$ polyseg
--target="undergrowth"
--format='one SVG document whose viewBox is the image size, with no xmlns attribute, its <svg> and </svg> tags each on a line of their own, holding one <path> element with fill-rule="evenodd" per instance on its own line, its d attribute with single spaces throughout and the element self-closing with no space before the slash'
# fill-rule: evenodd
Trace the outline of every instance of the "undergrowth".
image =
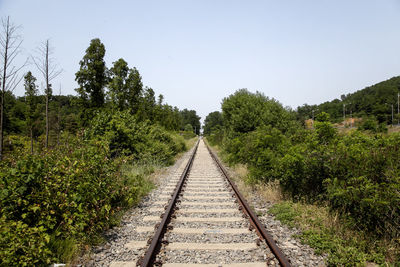
<svg viewBox="0 0 400 267">
<path fill-rule="evenodd" d="M 64 137 L 59 146 L 31 155 L 25 142 L 15 142 L 22 145 L 17 146 L 0 163 L 0 266 L 47 266 L 54 262 L 70 262 L 83 251 L 92 245 L 102 242 L 101 232 L 118 224 L 125 210 L 137 204 L 154 186 L 150 177 L 152 173 L 164 166 L 172 164 L 176 155 L 186 149 L 186 144 L 182 137 L 158 127 L 139 128 L 135 125 L 127 126 L 130 120 L 118 120 L 118 126 L 106 129 L 105 134 L 106 138 L 92 134 L 91 138 L 75 136 Z M 126 143 L 119 142 L 123 136 Z M 136 133 L 131 129 L 136 129 Z"/>
<path fill-rule="evenodd" d="M 302 242 L 311 246 L 319 254 L 327 254 L 328 258 L 327 262 L 329 266 L 364 266 L 367 262 L 371 262 L 385 266 L 389 257 L 394 257 L 389 261 L 394 262 L 399 255 L 395 251 L 400 247 L 393 242 L 383 239 L 378 239 L 372 236 L 367 232 L 361 230 L 351 229 L 349 221 L 342 217 L 340 219 L 336 214 L 330 213 L 327 207 L 301 203 L 296 203 L 289 201 L 284 201 L 274 205 L 269 211 L 279 220 L 290 227 L 295 227 L 301 230 L 302 233 L 298 235 Z M 398 266 L 399 262 L 397 260 L 397 264 L 393 263 L 394 266 Z"/>
<path fill-rule="evenodd" d="M 233 177 L 240 190 L 246 197 L 252 194 L 259 194 L 264 200 L 275 204 L 269 211 L 278 220 L 289 227 L 300 229 L 301 233 L 297 237 L 304 243 L 315 249 L 316 253 L 327 255 L 327 264 L 330 266 L 365 266 L 368 262 L 378 264 L 381 266 L 400 266 L 400 240 L 390 238 L 378 237 L 363 229 L 358 229 L 350 216 L 344 216 L 337 211 L 333 211 L 327 206 L 321 203 L 307 203 L 299 201 L 295 202 L 290 199 L 289 195 L 285 197 L 279 184 L 275 181 L 264 183 L 250 175 L 247 167 L 243 164 L 234 164 L 229 168 L 233 173 Z M 214 148 L 225 162 L 227 161 L 227 156 L 222 149 L 216 146 Z"/>
</svg>

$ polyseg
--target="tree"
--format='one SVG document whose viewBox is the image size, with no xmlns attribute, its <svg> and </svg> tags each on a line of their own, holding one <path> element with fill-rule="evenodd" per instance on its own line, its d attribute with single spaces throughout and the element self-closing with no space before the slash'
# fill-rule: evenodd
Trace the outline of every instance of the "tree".
<svg viewBox="0 0 400 267">
<path fill-rule="evenodd" d="M 80 96 L 82 104 L 86 107 L 97 108 L 101 108 L 104 104 L 104 88 L 107 83 L 107 78 L 106 67 L 104 59 L 105 51 L 105 47 L 103 43 L 101 43 L 100 39 L 97 38 L 92 40 L 89 46 L 86 50 L 86 53 L 83 58 L 80 62 L 80 70 L 75 74 L 76 78 L 75 79 L 78 83 L 80 87 L 76 90 Z"/>
<path fill-rule="evenodd" d="M 189 132 L 193 132 L 193 128 L 191 124 L 186 124 L 184 128 L 184 131 Z"/>
<path fill-rule="evenodd" d="M 139 104 L 140 98 L 143 92 L 143 85 L 141 76 L 139 72 L 136 68 L 134 68 L 129 70 L 129 73 L 127 81 L 128 85 L 128 103 L 131 110 L 132 114 L 136 114 L 139 108 Z"/>
<path fill-rule="evenodd" d="M 234 135 L 247 133 L 255 130 L 259 127 L 265 125 L 269 125 L 282 131 L 285 132 L 292 128 L 294 116 L 277 101 L 269 98 L 259 92 L 253 93 L 250 92 L 246 89 L 241 89 L 228 97 L 223 99 L 222 108 L 223 121 L 225 126 L 229 133 L 233 133 Z"/>
<path fill-rule="evenodd" d="M 125 109 L 127 105 L 128 89 L 127 79 L 129 70 L 127 62 L 121 58 L 115 62 L 113 62 L 113 66 L 110 70 L 110 78 L 108 86 L 109 90 L 109 94 L 113 108 L 116 107 L 121 111 Z"/>
<path fill-rule="evenodd" d="M 219 128 L 221 128 L 223 124 L 223 121 L 221 112 L 217 111 L 213 112 L 212 112 L 207 115 L 204 121 L 204 135 L 208 135 Z"/>
<path fill-rule="evenodd" d="M 136 68 L 129 69 L 127 62 L 121 58 L 117 61 L 113 63 L 113 66 L 110 70 L 109 93 L 113 106 L 117 106 L 119 110 L 125 110 L 128 106 L 131 110 L 131 113 L 134 114 L 138 112 L 140 103 L 140 99 L 142 95 L 143 87 L 140 74 Z"/>
<path fill-rule="evenodd" d="M 18 67 L 14 65 L 14 61 L 16 57 L 20 54 L 21 50 L 20 48 L 23 40 L 22 39 L 18 32 L 19 27 L 11 23 L 9 17 L 5 18 L 1 22 L 0 47 L 0 81 L 1 85 L 0 102 L 0 161 L 3 156 L 3 141 L 4 115 L 5 95 L 6 91 L 13 91 L 22 79 L 18 74 L 21 69 L 26 65 L 26 62 Z"/>
<path fill-rule="evenodd" d="M 158 97 L 158 104 L 160 107 L 163 103 L 164 97 L 161 93 Z"/>
<path fill-rule="evenodd" d="M 329 114 L 325 112 L 323 112 L 319 113 L 316 117 L 316 121 L 323 122 L 329 122 L 330 120 L 330 116 Z"/>
<path fill-rule="evenodd" d="M 31 142 L 31 152 L 33 155 L 33 127 L 36 117 L 36 108 L 37 104 L 36 102 L 36 98 L 38 91 L 37 87 L 35 83 L 36 79 L 32 74 L 30 71 L 25 75 L 24 79 L 25 81 L 24 88 L 25 86 L 25 93 L 27 109 L 26 108 L 27 128 L 28 126 Z"/>
<path fill-rule="evenodd" d="M 195 110 L 189 110 L 185 109 L 181 111 L 181 112 L 183 120 L 183 125 L 181 126 L 185 126 L 187 124 L 191 124 L 191 126 L 195 129 L 195 133 L 198 134 L 200 133 L 200 117 L 197 115 Z"/>
<path fill-rule="evenodd" d="M 310 118 L 312 110 L 319 110 L 319 112 L 325 112 L 329 114 L 332 122 L 341 122 L 343 119 L 343 106 L 345 103 L 345 109 L 346 117 L 348 117 L 351 113 L 353 117 L 373 116 L 377 119 L 379 123 L 386 123 L 391 122 L 391 107 L 386 104 L 397 106 L 397 97 L 399 90 L 400 76 L 392 78 L 367 87 L 350 94 L 342 95 L 341 94 L 340 99 L 336 99 L 322 103 L 318 105 L 304 105 L 297 108 L 297 115 L 299 120 L 304 120 Z"/>
<path fill-rule="evenodd" d="M 52 94 L 52 91 L 50 82 L 59 75 L 63 71 L 54 63 L 54 59 L 52 56 L 54 52 L 52 46 L 51 48 L 48 39 L 42 43 L 36 50 L 36 55 L 31 57 L 37 68 L 41 73 L 45 81 L 46 86 L 44 91 L 45 95 L 45 106 L 46 128 L 46 132 L 45 147 L 48 148 L 49 130 L 49 100 Z"/>
<path fill-rule="evenodd" d="M 140 107 L 137 115 L 139 119 L 143 121 L 145 120 L 149 120 L 154 123 L 155 117 L 155 109 L 156 105 L 155 94 L 154 90 L 152 88 L 146 87 L 144 91 L 143 95 L 140 101 Z"/>
</svg>

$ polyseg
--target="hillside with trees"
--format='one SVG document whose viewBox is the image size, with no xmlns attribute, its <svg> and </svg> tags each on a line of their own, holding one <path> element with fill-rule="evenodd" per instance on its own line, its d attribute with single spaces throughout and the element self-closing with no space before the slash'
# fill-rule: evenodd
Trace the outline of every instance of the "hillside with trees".
<svg viewBox="0 0 400 267">
<path fill-rule="evenodd" d="M 266 190 L 260 194 L 284 195 L 282 199 L 270 211 L 290 226 L 299 226 L 302 230 L 301 239 L 322 253 L 327 253 L 329 266 L 357 266 L 372 262 L 380 264 L 398 263 L 400 259 L 398 240 L 400 233 L 400 175 L 400 133 L 378 133 L 365 126 L 341 134 L 331 122 L 330 115 L 326 112 L 319 112 L 315 117 L 315 122 L 312 128 L 305 128 L 297 119 L 305 115 L 283 107 L 281 103 L 258 92 L 252 93 L 245 89 L 241 89 L 223 99 L 221 106 L 222 112 L 212 112 L 205 119 L 205 135 L 209 143 L 220 149 L 223 159 L 233 167 L 239 165 L 247 171 L 243 179 L 255 190 L 260 187 Z M 390 80 L 347 96 L 345 100 L 349 99 L 363 108 L 377 112 L 382 105 L 372 103 L 388 100 L 396 91 L 399 78 L 394 78 Z M 376 94 L 381 91 L 385 93 L 377 99 Z M 362 99 L 369 99 L 365 105 L 361 105 Z M 320 104 L 321 109 L 329 105 Z M 325 217 L 317 217 L 323 213 Z"/>
<path fill-rule="evenodd" d="M 387 80 L 346 95 L 341 95 L 340 99 L 336 99 L 317 105 L 309 105 L 305 104 L 297 108 L 298 118 L 301 122 L 302 121 L 312 118 L 313 110 L 314 110 L 315 115 L 321 112 L 325 112 L 329 114 L 333 122 L 341 122 L 345 113 L 346 118 L 349 118 L 350 116 L 362 118 L 369 117 L 374 117 L 379 123 L 394 124 L 398 124 L 397 104 L 398 106 L 398 95 L 400 92 L 400 75 Z M 392 104 L 393 106 L 393 122 L 392 119 Z"/>
</svg>

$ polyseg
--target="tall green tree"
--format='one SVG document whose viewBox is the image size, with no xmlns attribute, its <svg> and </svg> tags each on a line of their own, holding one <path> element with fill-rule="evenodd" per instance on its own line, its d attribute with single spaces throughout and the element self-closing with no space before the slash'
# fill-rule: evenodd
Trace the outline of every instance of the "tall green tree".
<svg viewBox="0 0 400 267">
<path fill-rule="evenodd" d="M 182 127 L 183 127 L 188 124 L 191 124 L 196 134 L 199 134 L 200 132 L 200 121 L 201 117 L 197 115 L 195 110 L 191 110 L 185 109 L 181 111 L 181 112 L 183 120 L 183 124 Z"/>
<path fill-rule="evenodd" d="M 84 107 L 99 108 L 103 106 L 105 101 L 105 94 L 104 89 L 107 83 L 107 78 L 106 65 L 104 60 L 105 52 L 105 45 L 97 38 L 92 40 L 89 46 L 86 50 L 86 53 L 83 58 L 80 62 L 80 67 L 79 71 L 75 74 L 76 78 L 74 79 L 78 82 L 79 86 L 76 90 L 80 96 L 82 103 Z"/>
<path fill-rule="evenodd" d="M 108 92 L 113 108 L 116 107 L 122 111 L 127 107 L 128 103 L 128 84 L 129 86 L 128 79 L 129 70 L 128 63 L 123 59 L 121 58 L 115 62 L 113 62 L 113 66 L 110 70 L 110 78 L 108 86 L 110 92 Z"/>
<path fill-rule="evenodd" d="M 132 113 L 135 114 L 137 113 L 140 105 L 140 99 L 143 93 L 143 87 L 142 78 L 139 72 L 136 68 L 134 68 L 129 70 L 129 72 L 127 82 L 127 86 L 128 92 L 127 97 L 127 101 Z"/>
<path fill-rule="evenodd" d="M 223 100 L 222 105 L 222 112 L 224 125 L 228 132 L 236 135 L 250 132 L 256 130 L 259 126 L 268 125 L 277 128 L 283 132 L 285 132 L 293 127 L 293 119 L 294 115 L 288 110 L 283 107 L 278 101 L 269 98 L 260 92 L 252 93 L 245 89 L 241 89 Z"/>
<path fill-rule="evenodd" d="M 37 118 L 37 105 L 36 98 L 38 91 L 37 87 L 35 83 L 36 79 L 32 74 L 30 70 L 24 77 L 24 81 L 26 104 L 27 105 L 26 112 L 26 120 L 27 128 L 29 129 L 29 133 L 31 142 L 31 152 L 33 155 L 33 129 L 35 121 Z"/>
<path fill-rule="evenodd" d="M 149 120 L 152 122 L 156 121 L 155 120 L 155 110 L 156 106 L 155 93 L 153 89 L 148 87 L 147 87 L 143 90 L 143 94 L 140 103 L 140 107 L 137 115 L 139 119 L 143 121 L 145 120 Z"/>
<path fill-rule="evenodd" d="M 204 135 L 208 135 L 212 133 L 215 130 L 222 128 L 223 122 L 223 120 L 221 112 L 217 111 L 213 112 L 212 112 L 207 115 L 204 121 Z"/>
</svg>

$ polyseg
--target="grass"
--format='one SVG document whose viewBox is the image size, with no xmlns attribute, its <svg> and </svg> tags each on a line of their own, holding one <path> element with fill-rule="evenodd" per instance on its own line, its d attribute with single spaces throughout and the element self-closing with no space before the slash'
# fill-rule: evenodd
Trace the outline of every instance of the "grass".
<svg viewBox="0 0 400 267">
<path fill-rule="evenodd" d="M 246 166 L 241 164 L 234 165 L 228 168 L 231 176 L 234 180 L 242 194 L 247 198 L 253 194 L 257 194 L 262 197 L 265 201 L 274 204 L 268 212 L 274 215 L 277 220 L 292 228 L 294 227 L 301 230 L 301 234 L 297 236 L 300 240 L 315 249 L 316 253 L 327 255 L 327 264 L 331 266 L 400 266 L 400 240 L 390 240 L 383 238 L 379 238 L 372 236 L 368 233 L 352 228 L 350 220 L 335 213 L 330 212 L 329 208 L 322 204 L 312 204 L 301 202 L 294 202 L 284 196 L 280 188 L 279 183 L 273 182 L 266 184 L 249 178 Z M 223 160 L 224 156 L 219 147 L 213 147 Z"/>
<path fill-rule="evenodd" d="M 341 218 L 336 214 L 330 213 L 328 207 L 302 203 L 295 203 L 291 201 L 283 201 L 274 205 L 269 211 L 272 214 L 279 220 L 290 227 L 295 227 L 303 231 L 298 237 L 303 242 L 313 247 L 318 254 L 327 254 L 328 258 L 327 262 L 329 266 L 362 266 L 373 263 L 383 265 L 387 264 L 385 256 L 388 255 L 388 245 L 384 240 L 380 240 L 368 235 L 367 233 L 349 228 L 345 218 Z"/>
<path fill-rule="evenodd" d="M 197 135 L 196 137 L 194 137 L 189 139 L 185 139 L 186 146 L 189 151 L 196 143 L 198 139 Z M 178 154 L 178 157 L 182 156 L 180 155 L 182 154 Z"/>
</svg>

